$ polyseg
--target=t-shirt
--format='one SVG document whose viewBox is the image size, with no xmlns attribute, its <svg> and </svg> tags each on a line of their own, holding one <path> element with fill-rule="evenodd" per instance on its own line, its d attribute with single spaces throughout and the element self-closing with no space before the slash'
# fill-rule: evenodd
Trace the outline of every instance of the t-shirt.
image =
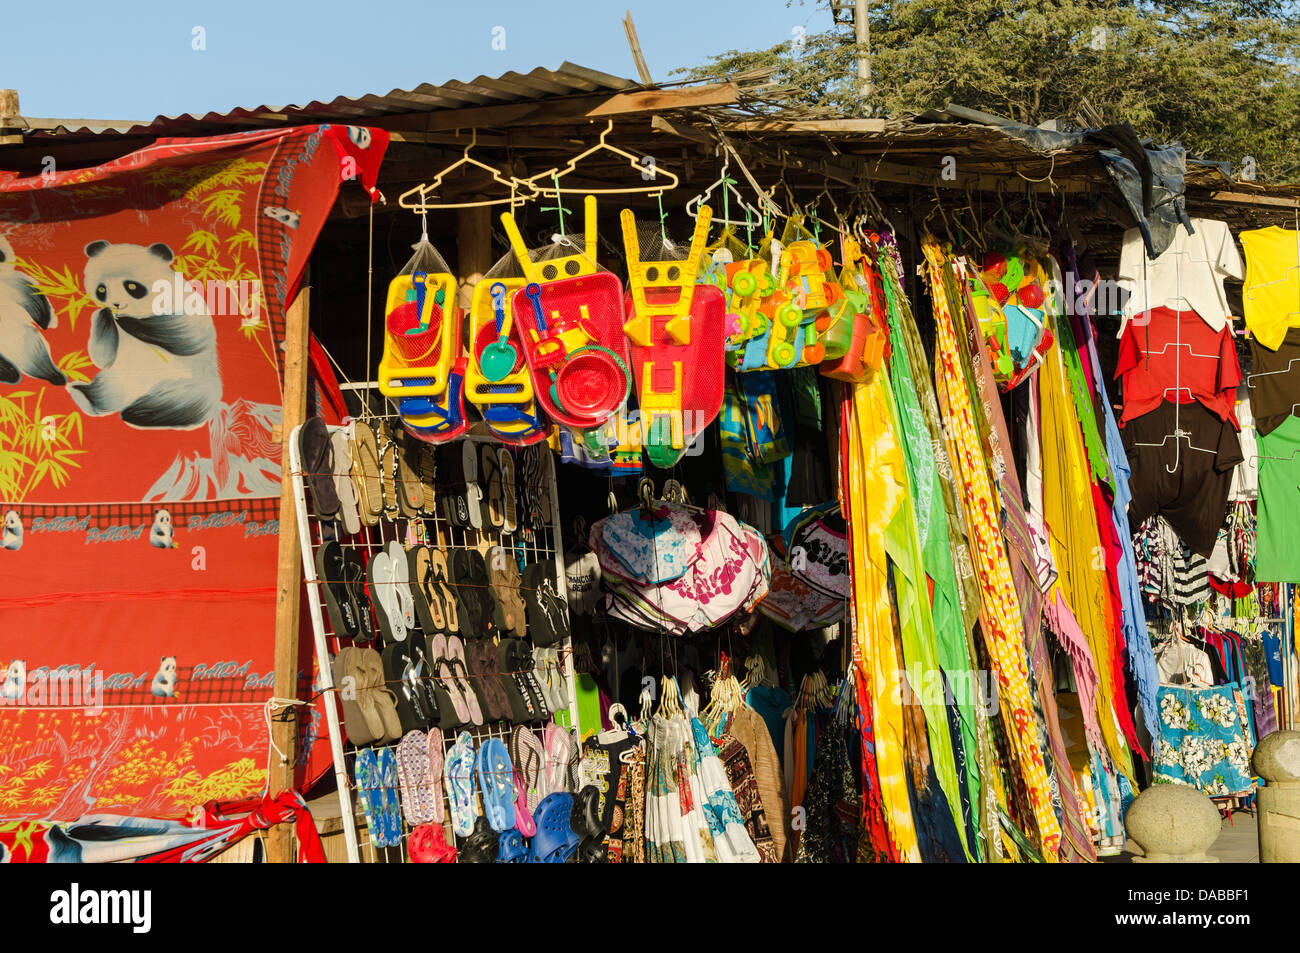
<svg viewBox="0 0 1300 953">
<path fill-rule="evenodd" d="M 1274 431 L 1259 438 L 1259 496 L 1257 515 L 1256 579 L 1261 582 L 1300 582 L 1300 534 L 1297 530 L 1297 515 L 1300 511 L 1300 417 L 1288 417 Z"/>
<path fill-rule="evenodd" d="M 1281 344 L 1275 349 L 1266 348 L 1256 337 L 1249 340 L 1252 370 L 1246 381 L 1259 434 L 1269 434 L 1292 413 L 1292 409 L 1300 400 L 1300 327 L 1287 330 Z"/>
<path fill-rule="evenodd" d="M 1154 514 L 1162 514 L 1190 549 L 1201 556 L 1209 556 L 1225 517 L 1233 469 L 1243 459 L 1236 430 L 1198 403 L 1181 405 L 1165 401 L 1155 410 L 1130 422 L 1123 432 L 1123 441 L 1131 467 L 1129 521 L 1135 527 Z M 1175 436 L 1176 431 L 1186 435 L 1186 439 Z"/>
<path fill-rule="evenodd" d="M 1240 426 L 1239 438 L 1243 460 L 1234 470 L 1229 495 L 1230 499 L 1236 501 L 1246 501 L 1258 499 L 1258 453 L 1256 439 L 1256 422 L 1253 416 L 1252 401 L 1247 397 L 1243 397 L 1237 404 L 1236 417 Z"/>
<path fill-rule="evenodd" d="M 1162 306 L 1141 313 L 1128 323 L 1121 335 L 1115 377 L 1123 381 L 1123 409 L 1120 426 L 1155 409 L 1163 401 L 1181 403 L 1200 402 L 1223 419 L 1235 422 L 1236 387 L 1241 378 L 1239 364 L 1230 328 L 1224 326 L 1215 331 L 1193 311 L 1174 311 Z"/>
<path fill-rule="evenodd" d="M 567 599 L 571 616 L 579 616 L 591 615 L 600 596 L 600 586 L 601 572 L 599 559 L 593 551 L 567 557 L 566 571 Z"/>
<path fill-rule="evenodd" d="M 1243 273 L 1241 258 L 1226 223 L 1205 219 L 1192 219 L 1193 235 L 1180 223 L 1169 246 L 1155 261 L 1147 259 L 1140 230 L 1135 227 L 1124 232 L 1118 278 L 1133 283 L 1133 292 L 1124 309 L 1123 322 L 1153 307 L 1195 311 L 1212 330 L 1222 330 L 1229 322 L 1229 308 L 1223 285 L 1224 277 L 1240 279 Z"/>
<path fill-rule="evenodd" d="M 1265 348 L 1276 350 L 1281 345 L 1289 327 L 1300 326 L 1300 232 L 1275 226 L 1241 232 L 1240 237 L 1246 256 L 1247 271 L 1243 291 L 1243 307 L 1246 326 Z"/>
</svg>

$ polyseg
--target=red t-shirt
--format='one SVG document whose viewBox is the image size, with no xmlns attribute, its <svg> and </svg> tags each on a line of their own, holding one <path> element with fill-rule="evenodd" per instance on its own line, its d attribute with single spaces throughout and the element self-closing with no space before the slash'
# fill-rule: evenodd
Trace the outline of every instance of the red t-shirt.
<svg viewBox="0 0 1300 953">
<path fill-rule="evenodd" d="M 1239 430 L 1235 415 L 1236 387 L 1241 379 L 1237 355 L 1229 324 L 1216 332 L 1193 311 L 1175 311 L 1162 306 L 1139 314 L 1127 324 L 1121 338 L 1115 377 L 1123 380 L 1124 405 L 1120 426 L 1155 409 L 1165 400 L 1178 403 L 1197 401 Z"/>
</svg>

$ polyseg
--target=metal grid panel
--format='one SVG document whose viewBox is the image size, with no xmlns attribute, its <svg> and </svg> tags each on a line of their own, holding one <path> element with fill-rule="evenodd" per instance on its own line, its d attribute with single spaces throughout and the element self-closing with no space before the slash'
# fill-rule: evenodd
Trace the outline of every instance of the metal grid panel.
<svg viewBox="0 0 1300 953">
<path fill-rule="evenodd" d="M 334 692 L 333 663 L 335 654 L 352 640 L 333 632 L 328 614 L 324 612 L 315 565 L 316 549 L 335 538 L 343 548 L 353 550 L 365 565 L 371 556 L 394 540 L 405 547 L 411 539 L 450 552 L 460 547 L 485 552 L 498 543 L 521 555 L 525 566 L 549 559 L 555 559 L 557 594 L 566 592 L 554 456 L 544 443 L 537 449 L 544 461 L 544 491 L 549 503 L 546 524 L 528 535 L 520 531 L 504 537 L 493 529 L 474 530 L 453 526 L 439 509 L 438 496 L 425 502 L 425 516 L 417 520 L 383 517 L 375 527 L 363 525 L 356 536 L 344 536 L 341 524 L 317 519 L 311 513 L 295 427 L 291 437 L 291 463 L 306 590 L 311 616 L 321 692 Z M 357 747 L 344 740 L 338 706 L 332 700 L 325 705 L 349 862 L 403 863 L 409 860 L 406 844 L 412 824 L 403 818 L 402 847 L 375 847 L 354 795 L 353 769 Z M 557 645 L 569 708 L 553 715 L 552 722 L 566 726 L 577 725 L 577 704 L 571 642 L 566 634 Z M 471 732 L 476 752 L 486 738 L 497 738 L 507 743 L 514 724 L 499 722 L 446 730 L 443 734 L 444 759 L 462 729 Z M 449 793 L 443 784 L 444 829 L 449 842 L 459 850 L 462 840 L 451 829 Z M 516 460 L 516 494 L 523 490 L 521 451 L 511 448 Z M 396 433 L 402 427 L 395 416 L 368 419 L 377 430 L 380 418 Z M 460 483 L 435 473 L 435 490 Z M 375 750 L 386 746 L 396 752 L 397 742 L 368 745 Z M 479 443 L 497 442 L 470 435 L 461 439 Z M 371 647 L 382 648 L 383 638 L 377 631 Z M 476 809 L 482 813 L 476 780 Z"/>
</svg>

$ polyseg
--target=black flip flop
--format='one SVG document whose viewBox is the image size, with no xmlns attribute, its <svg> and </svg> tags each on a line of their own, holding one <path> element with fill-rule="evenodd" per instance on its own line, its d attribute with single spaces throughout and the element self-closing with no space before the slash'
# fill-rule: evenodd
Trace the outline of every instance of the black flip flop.
<svg viewBox="0 0 1300 953">
<path fill-rule="evenodd" d="M 468 528 L 472 526 L 469 507 L 469 501 L 464 476 L 463 450 L 458 443 L 448 443 L 439 445 L 435 453 L 435 469 L 440 478 L 439 490 L 444 513 L 448 521 L 454 526 L 461 528 Z"/>
<path fill-rule="evenodd" d="M 569 635 L 567 608 L 565 601 L 557 594 L 556 579 L 556 565 L 554 560 L 547 560 L 526 566 L 522 575 L 522 593 L 525 603 L 528 631 L 534 645 L 541 648 L 546 648 L 556 644 Z"/>
<path fill-rule="evenodd" d="M 329 541 L 317 550 L 315 558 L 317 577 L 330 619 L 333 634 L 339 637 L 356 640 L 365 627 L 360 616 L 360 610 L 354 600 L 346 578 L 346 567 L 343 549 L 337 541 Z"/>
<path fill-rule="evenodd" d="M 433 724 L 427 709 L 427 700 L 415 676 L 415 667 L 406 642 L 396 642 L 385 647 L 382 652 L 385 683 L 396 699 L 396 707 L 403 734 L 415 730 L 425 730 Z"/>
<path fill-rule="evenodd" d="M 343 551 L 343 579 L 352 601 L 357 609 L 359 628 L 353 640 L 356 645 L 367 645 L 373 641 L 376 632 L 373 609 L 365 588 L 366 580 L 365 567 L 355 549 L 346 547 Z"/>
<path fill-rule="evenodd" d="M 341 503 L 336 490 L 334 470 L 335 464 L 330 434 L 323 420 L 319 417 L 310 417 L 299 430 L 300 459 L 303 475 L 311 493 L 316 516 L 323 520 L 334 519 L 339 513 Z"/>
</svg>

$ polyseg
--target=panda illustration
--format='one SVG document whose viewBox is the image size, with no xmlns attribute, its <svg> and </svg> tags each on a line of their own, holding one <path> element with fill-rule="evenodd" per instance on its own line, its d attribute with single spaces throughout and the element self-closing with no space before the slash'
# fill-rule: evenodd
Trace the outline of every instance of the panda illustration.
<svg viewBox="0 0 1300 953">
<path fill-rule="evenodd" d="M 0 533 L 0 547 L 6 550 L 15 551 L 21 548 L 23 540 L 23 524 L 17 511 L 11 509 L 5 512 L 3 523 L 3 529 Z"/>
<path fill-rule="evenodd" d="M 171 698 L 175 696 L 177 679 L 176 672 L 176 656 L 162 656 L 160 666 L 151 683 L 151 694 L 157 697 Z"/>
<path fill-rule="evenodd" d="M 289 228 L 297 229 L 300 223 L 300 213 L 278 206 L 268 206 L 263 209 L 263 214 L 279 222 Z"/>
<path fill-rule="evenodd" d="M 192 429 L 205 423 L 216 411 L 223 392 L 217 357 L 215 325 L 204 304 L 196 314 L 185 314 L 186 306 L 175 301 L 173 314 L 154 314 L 155 287 L 160 281 L 174 287 L 177 280 L 172 250 L 162 242 L 146 246 L 97 240 L 86 245 L 85 289 L 102 307 L 94 313 L 88 347 L 89 357 L 101 370 L 91 382 L 68 384 L 69 394 L 86 413 L 97 416 L 119 413 L 123 421 L 136 428 Z M 188 296 L 187 306 L 196 301 L 198 296 Z"/>
<path fill-rule="evenodd" d="M 49 301 L 37 288 L 31 279 L 16 269 L 14 249 L 4 237 L 0 235 L 0 383 L 15 384 L 25 375 L 63 387 L 67 379 L 53 362 L 48 344 L 41 332 L 57 326 L 57 317 Z"/>
<path fill-rule="evenodd" d="M 26 681 L 26 673 L 25 660 L 19 659 L 13 659 L 9 666 L 4 680 L 3 687 L 0 687 L 0 696 L 9 701 L 17 702 L 23 698 Z"/>
<path fill-rule="evenodd" d="M 173 536 L 173 526 L 171 514 L 168 509 L 160 509 L 156 511 L 149 538 L 151 545 L 158 548 L 169 549 L 176 548 Z"/>
</svg>

